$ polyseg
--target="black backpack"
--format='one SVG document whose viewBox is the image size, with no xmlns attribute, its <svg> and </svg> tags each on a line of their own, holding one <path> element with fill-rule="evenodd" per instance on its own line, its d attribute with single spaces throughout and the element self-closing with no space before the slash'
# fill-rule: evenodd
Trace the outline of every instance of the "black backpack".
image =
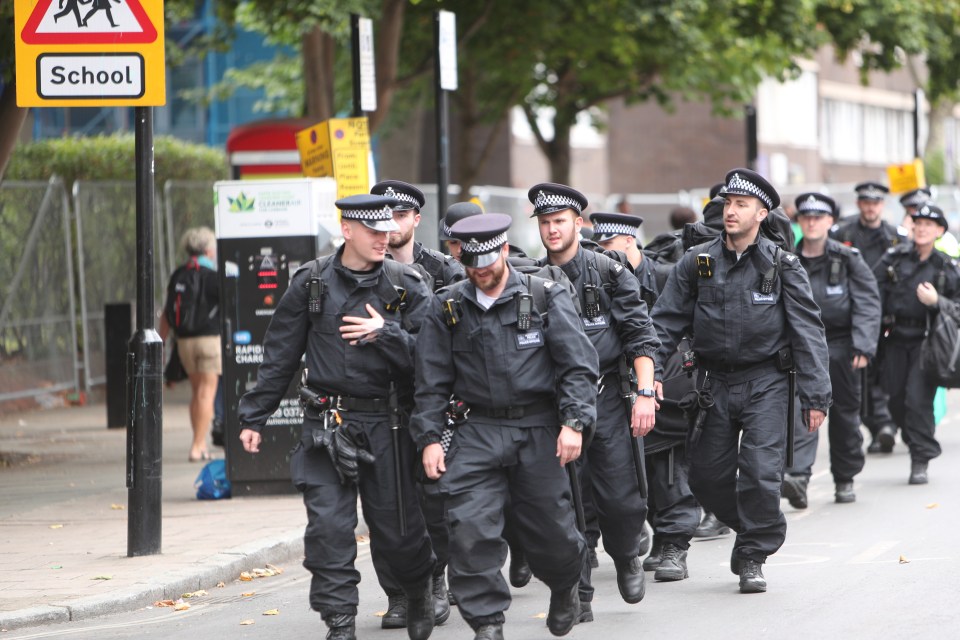
<svg viewBox="0 0 960 640">
<path fill-rule="evenodd" d="M 167 321 L 178 337 L 191 337 L 206 334 L 215 322 L 219 306 L 209 304 L 209 292 L 205 289 L 214 282 L 209 274 L 214 271 L 200 265 L 195 257 L 191 257 L 189 261 L 174 272 L 168 284 L 165 313 Z"/>
<path fill-rule="evenodd" d="M 952 388 L 960 388 L 960 328 L 956 319 L 948 314 L 941 311 L 931 325 L 921 347 L 921 368 L 927 380 L 939 387 Z"/>
</svg>

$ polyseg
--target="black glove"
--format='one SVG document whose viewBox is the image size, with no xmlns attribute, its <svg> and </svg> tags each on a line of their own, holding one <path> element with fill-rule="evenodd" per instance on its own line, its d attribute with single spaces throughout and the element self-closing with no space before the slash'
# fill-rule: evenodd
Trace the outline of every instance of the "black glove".
<svg viewBox="0 0 960 640">
<path fill-rule="evenodd" d="M 332 429 L 318 429 L 312 432 L 313 439 L 312 448 L 317 449 L 325 449 L 328 456 L 343 484 L 343 479 L 338 467 L 338 459 L 335 438 L 335 431 Z"/>
<path fill-rule="evenodd" d="M 336 453 L 335 467 L 340 478 L 341 484 L 345 486 L 356 483 L 358 479 L 358 462 L 372 464 L 376 458 L 369 452 L 359 446 L 350 437 L 342 427 L 335 431 L 334 437 Z"/>
</svg>

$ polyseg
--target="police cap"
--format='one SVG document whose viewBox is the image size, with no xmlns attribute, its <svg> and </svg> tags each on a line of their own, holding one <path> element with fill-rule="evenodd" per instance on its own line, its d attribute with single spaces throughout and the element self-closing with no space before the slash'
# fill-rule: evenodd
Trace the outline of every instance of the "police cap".
<svg viewBox="0 0 960 640">
<path fill-rule="evenodd" d="M 425 203 L 425 197 L 422 191 L 413 185 L 402 181 L 394 180 L 387 180 L 376 183 L 371 189 L 371 194 L 388 196 L 398 200 L 398 204 L 393 209 L 399 211 L 411 210 L 415 210 L 419 213 Z"/>
<path fill-rule="evenodd" d="M 465 267 L 476 268 L 483 268 L 496 262 L 502 247 L 508 241 L 506 232 L 511 225 L 512 219 L 509 215 L 496 213 L 469 216 L 457 222 L 451 227 L 450 232 L 452 239 L 461 240 L 461 262 Z"/>
<path fill-rule="evenodd" d="M 834 199 L 820 193 L 812 192 L 802 194 L 795 199 L 796 215 L 809 215 L 814 216 L 829 215 L 832 217 L 836 217 L 837 208 Z"/>
<path fill-rule="evenodd" d="M 724 185 L 717 194 L 724 197 L 735 195 L 751 196 L 758 199 L 764 204 L 766 209 L 771 210 L 780 205 L 780 196 L 770 183 L 758 173 L 749 169 L 739 168 L 727 173 Z"/>
<path fill-rule="evenodd" d="M 395 198 L 380 195 L 359 194 L 336 200 L 335 205 L 341 210 L 341 219 L 355 220 L 360 222 L 365 226 L 376 231 L 387 232 L 399 230 L 399 226 L 393 219 L 393 211 L 398 202 Z"/>
<path fill-rule="evenodd" d="M 911 207 L 919 207 L 929 201 L 932 196 L 931 191 L 927 188 L 923 187 L 909 191 L 900 198 L 900 203 L 904 208 Z"/>
<path fill-rule="evenodd" d="M 459 202 L 448 207 L 442 222 L 442 235 L 444 240 L 451 240 L 450 229 L 457 222 L 471 216 L 483 214 L 482 208 L 478 205 L 472 202 Z"/>
<path fill-rule="evenodd" d="M 947 229 L 949 225 L 942 210 L 935 204 L 928 202 L 921 205 L 915 212 L 911 213 L 911 219 L 915 221 L 919 219 L 927 219 L 932 220 L 938 224 L 944 229 Z"/>
<path fill-rule="evenodd" d="M 592 240 L 599 243 L 608 241 L 619 235 L 629 235 L 635 237 L 639 234 L 639 227 L 644 220 L 640 217 L 627 214 L 598 212 L 590 215 L 590 219 L 594 226 L 593 230 L 594 234 Z"/>
<path fill-rule="evenodd" d="M 531 217 L 558 212 L 568 209 L 574 210 L 579 217 L 588 205 L 588 200 L 582 193 L 568 186 L 554 183 L 540 183 L 531 188 L 528 193 L 528 198 L 534 206 L 534 211 Z"/>
<path fill-rule="evenodd" d="M 854 188 L 858 200 L 869 200 L 876 201 L 883 200 L 890 190 L 884 185 L 873 181 L 867 181 L 857 184 Z"/>
<path fill-rule="evenodd" d="M 717 183 L 710 188 L 709 193 L 709 199 L 711 200 L 717 197 L 720 192 L 724 187 L 724 183 Z"/>
</svg>

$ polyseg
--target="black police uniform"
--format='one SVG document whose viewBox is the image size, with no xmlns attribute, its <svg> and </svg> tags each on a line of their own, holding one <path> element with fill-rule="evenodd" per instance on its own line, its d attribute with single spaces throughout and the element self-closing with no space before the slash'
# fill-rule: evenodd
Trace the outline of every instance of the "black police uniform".
<svg viewBox="0 0 960 640">
<path fill-rule="evenodd" d="M 420 242 L 415 241 L 413 253 L 414 263 L 420 265 L 432 278 L 434 291 L 465 278 L 465 271 L 458 261 L 451 256 L 423 246 Z"/>
<path fill-rule="evenodd" d="M 808 275 L 814 299 L 821 311 L 821 319 L 825 327 L 830 359 L 830 378 L 833 402 L 829 414 L 830 469 L 836 484 L 851 482 L 864 466 L 863 441 L 860 431 L 861 370 L 854 370 L 851 364 L 855 355 L 862 355 L 870 359 L 874 357 L 879 336 L 881 311 L 879 294 L 875 278 L 858 250 L 827 238 L 824 255 L 812 258 L 802 256 L 803 240 L 797 246 L 797 254 Z M 816 454 L 818 433 L 810 433 L 802 424 L 797 426 L 794 466 L 786 470 L 787 474 L 802 476 L 804 483 L 809 478 Z M 797 199 L 798 215 L 833 215 L 825 212 L 806 211 L 802 208 L 810 195 L 832 209 L 832 200 L 818 194 L 803 194 Z"/>
<path fill-rule="evenodd" d="M 881 379 L 884 389 L 890 396 L 890 410 L 894 420 L 901 429 L 904 441 L 908 444 L 912 462 L 924 464 L 941 454 L 941 447 L 934 435 L 935 429 L 933 405 L 937 385 L 927 382 L 920 368 L 920 349 L 931 315 L 943 312 L 959 317 L 958 308 L 960 301 L 960 273 L 954 260 L 936 249 L 927 260 L 922 261 L 911 242 L 891 249 L 885 254 L 874 270 L 879 286 L 883 307 L 883 335 L 880 345 Z M 928 308 L 919 301 L 916 294 L 917 286 L 923 282 L 932 283 L 940 295 L 936 307 Z"/>
<path fill-rule="evenodd" d="M 500 572 L 506 556 L 506 544 L 501 537 L 504 524 L 504 504 L 509 495 L 517 528 L 534 574 L 555 593 L 575 593 L 586 552 L 583 536 L 576 528 L 567 473 L 558 465 L 555 453 L 561 421 L 578 420 L 589 429 L 596 420 L 595 394 L 598 376 L 597 353 L 583 331 L 568 292 L 550 281 L 544 281 L 546 313 L 533 309 L 529 331 L 518 328 L 518 296 L 526 294 L 537 278 L 523 275 L 508 267 L 506 288 L 488 310 L 481 306 L 474 285 L 466 280 L 439 292 L 423 322 L 418 339 L 431 348 L 417 350 L 416 410 L 411 420 L 411 431 L 419 449 L 441 441 L 441 431 L 451 394 L 464 401 L 470 409 L 467 422 L 454 430 L 445 459 L 446 470 L 439 482 L 446 495 L 450 532 L 450 585 L 464 618 L 475 630 L 484 625 L 501 625 L 511 601 L 510 592 Z M 444 306 L 459 310 L 456 324 L 448 327 Z M 490 213 L 461 221 L 453 230 L 478 218 L 510 218 Z"/>
<path fill-rule="evenodd" d="M 369 273 L 357 274 L 341 264 L 342 248 L 334 256 L 320 259 L 318 277 L 324 284 L 319 312 L 308 311 L 308 285 L 315 267 L 310 262 L 295 273 L 274 314 L 263 343 L 264 357 L 258 372 L 257 386 L 241 398 L 238 417 L 242 427 L 259 431 L 278 406 L 305 354 L 308 386 L 318 394 L 339 399 L 340 428 L 376 459 L 372 465 L 360 464 L 357 486 L 343 486 L 327 451 L 313 446 L 315 433 L 330 425 L 330 417 L 308 407 L 305 411 L 303 437 L 291 455 L 291 478 L 302 494 L 308 515 L 304 565 L 312 574 L 309 603 L 333 627 L 338 616 L 356 616 L 360 574 L 355 568 L 358 489 L 372 541 L 376 540 L 405 591 L 413 598 L 423 584 L 428 584 L 436 563 L 414 488 L 412 441 L 407 437 L 399 438 L 406 532 L 403 536 L 400 531 L 388 401 L 392 383 L 397 382 L 400 401 L 409 408 L 412 396 L 413 352 L 416 329 L 432 298 L 418 272 L 403 266 L 401 281 L 391 281 L 382 263 Z M 340 337 L 339 328 L 345 315 L 367 317 L 366 304 L 373 306 L 386 320 L 375 340 L 353 346 Z M 401 312 L 396 286 L 406 290 L 404 308 Z"/>
<path fill-rule="evenodd" d="M 581 323 L 598 353 L 601 378 L 600 390 L 597 399 L 597 426 L 592 442 L 577 463 L 590 478 L 605 550 L 618 567 L 618 572 L 629 571 L 626 565 L 639 556 L 647 505 L 637 486 L 637 473 L 631 451 L 630 414 L 621 392 L 620 361 L 625 357 L 631 371 L 635 357 L 647 356 L 653 361 L 660 344 L 640 296 L 638 280 L 621 264 L 604 255 L 580 247 L 573 259 L 560 267 L 573 285 L 581 301 Z M 594 590 L 590 580 L 591 564 L 586 562 L 580 588 L 581 602 L 592 602 Z M 592 287 L 600 297 L 599 313 L 588 315 L 584 290 Z M 625 382 L 632 391 L 634 386 L 629 380 Z"/>
<path fill-rule="evenodd" d="M 689 250 L 671 273 L 651 316 L 662 343 L 658 359 L 661 363 L 671 356 L 682 336 L 691 336 L 700 368 L 697 385 L 712 392 L 715 405 L 707 411 L 698 443 L 690 442 L 690 485 L 700 504 L 738 532 L 730 566 L 738 572 L 745 558 L 760 563 L 779 549 L 785 539 L 786 521 L 780 509 L 780 488 L 784 466 L 788 399 L 788 375 L 779 369 L 776 356 L 782 349 L 791 348 L 799 382 L 799 409 L 817 409 L 826 412 L 830 404 L 827 346 L 823 328 L 807 277 L 795 255 L 780 251 L 773 242 L 760 235 L 739 257 L 725 245 L 725 231 L 719 238 Z M 777 205 L 768 194 L 773 191 L 759 176 L 745 169 L 729 173 L 725 193 L 764 196 L 768 209 Z M 769 294 L 762 285 L 772 277 Z M 774 266 L 780 252 L 779 274 Z M 703 264 L 698 271 L 698 255 Z"/>
</svg>

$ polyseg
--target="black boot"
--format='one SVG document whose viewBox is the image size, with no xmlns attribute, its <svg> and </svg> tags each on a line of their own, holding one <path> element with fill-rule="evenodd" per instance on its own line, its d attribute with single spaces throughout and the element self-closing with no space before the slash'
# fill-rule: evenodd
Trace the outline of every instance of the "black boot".
<svg viewBox="0 0 960 640">
<path fill-rule="evenodd" d="M 407 624 L 407 597 L 402 594 L 388 595 L 388 608 L 381 620 L 381 629 L 399 629 L 406 628 Z"/>
<path fill-rule="evenodd" d="M 911 470 L 909 480 L 909 484 L 915 485 L 918 484 L 928 484 L 928 461 L 914 461 L 911 462 Z"/>
<path fill-rule="evenodd" d="M 435 603 L 432 577 L 419 586 L 407 592 L 407 628 L 409 640 L 425 640 L 431 636 L 435 622 Z"/>
<path fill-rule="evenodd" d="M 355 627 L 355 616 L 348 614 L 332 614 L 323 618 L 329 629 L 326 637 L 327 640 L 356 640 Z"/>
<path fill-rule="evenodd" d="M 433 577 L 433 592 L 435 603 L 435 625 L 440 625 L 447 621 L 451 613 L 445 576 L 443 574 Z"/>
<path fill-rule="evenodd" d="M 511 585 L 515 588 L 521 588 L 526 586 L 530 581 L 532 576 L 532 572 L 523 553 L 511 551 L 511 555 L 509 571 L 509 578 Z"/>
<path fill-rule="evenodd" d="M 876 436 L 876 441 L 879 445 L 880 452 L 885 453 L 892 453 L 895 443 L 896 430 L 894 426 L 888 424 L 881 427 Z"/>
<path fill-rule="evenodd" d="M 854 485 L 853 481 L 835 482 L 835 503 L 852 503 L 856 501 L 856 495 L 854 489 Z"/>
<path fill-rule="evenodd" d="M 731 533 L 731 529 L 723 523 L 718 520 L 716 516 L 712 513 L 705 511 L 703 519 L 694 534 L 694 537 L 701 538 L 713 538 Z"/>
<path fill-rule="evenodd" d="M 578 620 L 580 608 L 578 584 L 574 584 L 570 589 L 558 590 L 552 590 L 551 595 L 549 609 L 546 622 L 549 630 L 554 636 L 563 636 L 569 633 Z"/>
<path fill-rule="evenodd" d="M 476 629 L 476 634 L 474 640 L 504 640 L 502 625 L 500 624 L 488 624 L 486 625 L 482 625 Z"/>
<path fill-rule="evenodd" d="M 688 571 L 686 561 L 687 551 L 671 543 L 664 543 L 662 550 L 662 558 L 655 572 L 654 577 L 655 581 L 678 581 L 688 578 Z"/>
<path fill-rule="evenodd" d="M 645 577 L 640 559 L 636 557 L 627 561 L 619 560 L 615 560 L 615 565 L 617 573 L 617 583 L 621 596 L 626 603 L 633 604 L 640 602 L 643 598 L 645 594 Z"/>
<path fill-rule="evenodd" d="M 806 509 L 808 506 L 807 493 L 807 486 L 809 478 L 805 476 L 793 475 L 784 475 L 784 477 L 781 488 L 782 497 L 788 499 L 790 505 L 797 509 Z"/>
<path fill-rule="evenodd" d="M 645 571 L 655 571 L 660 566 L 663 547 L 663 543 L 654 536 L 654 539 L 651 552 L 643 561 L 642 566 Z"/>
<path fill-rule="evenodd" d="M 740 579 L 739 587 L 741 593 L 761 593 L 766 591 L 767 587 L 766 581 L 762 572 L 762 563 L 756 561 L 748 558 L 745 558 L 740 560 L 740 569 L 739 573 Z"/>
<path fill-rule="evenodd" d="M 581 600 L 580 605 L 579 614 L 577 622 L 580 623 L 585 623 L 594 621 L 594 617 L 592 611 L 592 607 L 591 602 L 586 602 Z"/>
</svg>

